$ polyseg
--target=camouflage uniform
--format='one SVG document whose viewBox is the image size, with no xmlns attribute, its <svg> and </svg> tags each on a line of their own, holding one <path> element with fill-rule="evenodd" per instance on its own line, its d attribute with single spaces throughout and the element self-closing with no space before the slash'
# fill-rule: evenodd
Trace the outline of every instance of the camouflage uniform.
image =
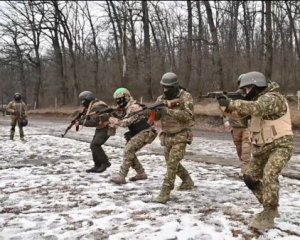
<svg viewBox="0 0 300 240">
<path fill-rule="evenodd" d="M 184 157 L 187 144 L 191 144 L 192 140 L 192 136 L 191 127 L 194 123 L 193 106 L 193 100 L 191 94 L 181 89 L 177 97 L 180 99 L 180 104 L 173 108 L 167 108 L 163 111 L 157 113 L 156 119 L 161 121 L 162 132 L 160 134 L 161 145 L 164 146 L 164 153 L 167 166 L 167 173 L 164 179 L 161 191 L 156 201 L 163 203 L 168 202 L 170 193 L 174 188 L 174 184 L 176 175 L 182 179 L 182 183 L 179 189 L 184 190 L 191 189 L 194 184 L 189 174 L 180 162 Z M 164 95 L 158 97 L 157 102 L 158 103 L 166 101 Z"/>
<path fill-rule="evenodd" d="M 122 120 L 118 122 L 118 125 L 122 127 L 128 127 L 129 131 L 125 133 L 125 137 L 127 141 L 123 154 L 123 162 L 120 168 L 119 175 L 113 178 L 112 177 L 112 181 L 118 184 L 124 184 L 126 183 L 125 179 L 131 167 L 136 171 L 137 175 L 129 179 L 132 181 L 147 179 L 147 176 L 142 165 L 137 158 L 136 153 L 147 144 L 152 143 L 157 135 L 156 129 L 147 122 L 148 118 L 143 114 L 132 114 L 135 112 L 142 110 L 142 106 L 135 101 L 131 98 L 125 107 L 126 115 Z"/>
<path fill-rule="evenodd" d="M 6 108 L 6 112 L 11 115 L 11 122 L 10 139 L 13 140 L 15 131 L 15 127 L 17 123 L 18 124 L 20 137 L 22 139 L 24 138 L 24 134 L 23 127 L 21 124 L 21 122 L 22 120 L 27 118 L 27 107 L 25 103 L 21 100 L 22 101 L 16 101 L 14 100 L 10 102 L 9 103 Z"/>
<path fill-rule="evenodd" d="M 90 169 L 90 172 L 99 172 L 96 170 L 102 167 L 105 169 L 111 165 L 108 159 L 108 157 L 103 150 L 102 145 L 107 141 L 109 137 L 115 134 L 115 128 L 111 127 L 108 125 L 103 126 L 99 126 L 99 121 L 100 119 L 99 114 L 93 114 L 94 112 L 98 111 L 102 111 L 108 108 L 107 104 L 102 101 L 96 99 L 91 101 L 88 112 L 86 111 L 87 114 L 91 114 L 87 116 L 83 115 L 83 117 L 79 120 L 79 124 L 88 127 L 96 127 L 92 142 L 91 142 L 90 146 L 94 163 L 94 168 Z M 102 168 L 100 172 L 101 172 L 103 170 Z"/>
<path fill-rule="evenodd" d="M 255 101 L 246 101 L 240 100 L 230 101 L 228 108 L 228 110 L 237 112 L 242 115 L 252 115 L 250 126 L 252 141 L 252 152 L 253 156 L 250 162 L 249 168 L 245 177 L 244 176 L 245 182 L 255 195 L 260 203 L 263 205 L 264 209 L 275 209 L 275 214 L 278 214 L 277 210 L 279 198 L 279 175 L 283 168 L 290 159 L 293 152 L 293 138 L 291 128 L 290 118 L 288 105 L 286 100 L 278 91 L 279 85 L 273 82 L 268 84 L 267 88 L 259 95 Z M 276 129 L 270 124 L 270 131 L 266 131 L 262 132 L 262 128 L 254 129 L 254 119 L 260 120 L 260 126 L 266 122 L 271 124 L 285 115 L 288 119 L 287 123 L 286 134 L 282 134 L 282 136 L 276 137 Z M 260 138 L 258 142 L 257 137 L 260 133 Z"/>
<path fill-rule="evenodd" d="M 241 173 L 244 174 L 248 168 L 251 157 L 251 149 L 250 132 L 248 128 L 248 122 L 249 118 L 247 117 L 243 117 L 239 119 L 229 118 L 231 117 L 225 117 L 224 120 L 224 124 L 227 120 L 232 128 L 231 132 L 232 136 L 240 162 L 241 162 Z"/>
</svg>

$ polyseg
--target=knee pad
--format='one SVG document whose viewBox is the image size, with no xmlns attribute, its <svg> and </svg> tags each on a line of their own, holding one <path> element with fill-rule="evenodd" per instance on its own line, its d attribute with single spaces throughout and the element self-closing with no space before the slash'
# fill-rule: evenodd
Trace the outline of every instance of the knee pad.
<svg viewBox="0 0 300 240">
<path fill-rule="evenodd" d="M 252 177 L 248 175 L 244 175 L 244 181 L 246 185 L 250 190 L 254 190 L 257 189 L 259 182 L 260 181 L 255 181 Z"/>
</svg>

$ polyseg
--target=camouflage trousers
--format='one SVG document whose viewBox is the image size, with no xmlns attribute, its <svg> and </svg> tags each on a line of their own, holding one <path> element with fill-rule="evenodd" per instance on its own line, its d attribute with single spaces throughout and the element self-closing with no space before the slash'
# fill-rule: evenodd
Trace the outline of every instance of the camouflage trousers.
<svg viewBox="0 0 300 240">
<path fill-rule="evenodd" d="M 15 132 L 15 128 L 18 123 L 19 131 L 20 138 L 22 138 L 24 137 L 24 133 L 23 128 L 20 123 L 20 119 L 15 116 L 12 116 L 11 119 L 11 125 L 10 134 L 10 138 L 13 139 Z"/>
<path fill-rule="evenodd" d="M 249 164 L 251 157 L 251 147 L 250 132 L 248 128 L 233 128 L 232 131 L 232 135 L 233 141 L 235 145 L 236 149 L 239 159 L 241 162 L 241 167 L 242 173 L 245 173 L 249 166 Z"/>
<path fill-rule="evenodd" d="M 252 191 L 264 208 L 274 208 L 278 207 L 279 201 L 279 176 L 282 170 L 291 157 L 294 149 L 293 142 L 293 136 L 285 136 L 270 143 L 260 147 L 253 145 L 253 158 L 251 159 L 247 175 L 251 176 L 256 182 L 256 187 Z"/>
<path fill-rule="evenodd" d="M 176 177 L 176 175 L 180 177 L 183 181 L 191 177 L 188 172 L 183 166 L 180 162 L 184 157 L 187 143 L 190 141 L 190 137 L 188 135 L 190 134 L 190 130 L 186 131 L 187 130 L 174 134 L 163 134 L 163 136 L 160 136 L 162 144 L 164 147 L 164 151 L 165 159 L 167 166 L 167 172 L 163 182 L 163 187 L 167 187 L 169 190 L 173 190 Z"/>
<path fill-rule="evenodd" d="M 134 136 L 129 140 L 125 146 L 125 148 L 123 154 L 123 162 L 120 168 L 119 176 L 126 177 L 129 171 L 130 167 L 131 167 L 139 174 L 144 173 L 144 169 L 140 162 L 139 161 L 136 155 L 137 150 L 138 151 L 147 144 L 153 141 L 154 139 L 157 135 L 156 131 L 155 131 L 151 129 L 147 129 L 140 132 Z"/>
</svg>

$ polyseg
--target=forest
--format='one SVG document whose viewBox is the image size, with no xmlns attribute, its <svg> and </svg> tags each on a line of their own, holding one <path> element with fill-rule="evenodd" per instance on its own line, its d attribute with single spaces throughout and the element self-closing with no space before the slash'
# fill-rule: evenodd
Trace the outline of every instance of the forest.
<svg viewBox="0 0 300 240">
<path fill-rule="evenodd" d="M 240 74 L 251 71 L 262 71 L 269 80 L 280 83 L 282 93 L 295 95 L 300 86 L 299 74 L 300 68 L 300 2 L 294 1 L 152 1 L 65 1 L 45 0 L 43 1 L 0 1 L 0 94 L 3 102 L 7 104 L 15 92 L 20 92 L 26 102 L 35 108 L 56 107 L 67 105 L 78 105 L 78 96 L 81 91 L 88 90 L 93 91 L 99 99 L 111 102 L 114 90 L 121 86 L 129 89 L 134 98 L 151 101 L 161 94 L 160 79 L 165 72 L 171 71 L 177 74 L 182 87 L 190 91 L 195 99 L 208 91 L 219 90 L 233 91 L 237 89 L 237 79 Z"/>
</svg>

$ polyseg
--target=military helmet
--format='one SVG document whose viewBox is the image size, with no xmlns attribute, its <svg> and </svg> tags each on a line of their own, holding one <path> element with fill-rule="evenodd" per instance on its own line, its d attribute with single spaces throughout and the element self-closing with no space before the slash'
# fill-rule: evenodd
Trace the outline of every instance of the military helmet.
<svg viewBox="0 0 300 240">
<path fill-rule="evenodd" d="M 169 72 L 165 73 L 162 77 L 162 78 L 160 82 L 161 85 L 169 87 L 177 87 L 179 86 L 179 82 L 176 74 L 172 72 Z"/>
<path fill-rule="evenodd" d="M 20 123 L 21 126 L 24 127 L 28 125 L 28 120 L 26 119 L 22 119 Z"/>
<path fill-rule="evenodd" d="M 20 101 L 22 98 L 21 94 L 17 92 L 17 93 L 14 94 L 14 98 L 16 101 Z"/>
<path fill-rule="evenodd" d="M 254 85 L 258 87 L 265 87 L 267 86 L 267 82 L 265 77 L 264 74 L 263 74 L 259 72 L 253 71 L 254 72 L 249 72 L 241 75 L 240 77 L 241 77 L 240 81 L 239 88 L 242 88 L 250 85 Z"/>
<path fill-rule="evenodd" d="M 130 98 L 131 96 L 131 95 L 128 89 L 121 87 L 117 89 L 116 89 L 113 95 L 113 98 L 116 99 L 124 97 L 126 98 Z"/>
<path fill-rule="evenodd" d="M 237 78 L 237 82 L 239 86 L 242 78 L 245 74 L 243 74 L 239 75 L 239 77 Z"/>
<path fill-rule="evenodd" d="M 95 97 L 94 93 L 93 93 L 90 91 L 84 91 L 79 94 L 79 98 L 82 102 L 83 100 L 87 101 L 91 101 L 95 99 Z"/>
<path fill-rule="evenodd" d="M 88 107 L 91 101 L 95 100 L 95 96 L 94 93 L 93 93 L 90 91 L 84 91 L 79 94 L 79 99 L 81 103 L 84 107 Z"/>
</svg>

